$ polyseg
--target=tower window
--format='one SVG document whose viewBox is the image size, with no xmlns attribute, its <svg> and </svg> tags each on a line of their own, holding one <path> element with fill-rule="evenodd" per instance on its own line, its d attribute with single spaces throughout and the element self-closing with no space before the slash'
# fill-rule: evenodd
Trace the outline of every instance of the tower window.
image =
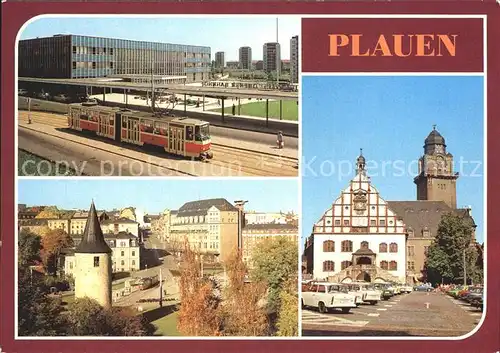
<svg viewBox="0 0 500 353">
<path fill-rule="evenodd" d="M 94 256 L 94 267 L 99 267 L 99 258 L 98 256 Z"/>
</svg>

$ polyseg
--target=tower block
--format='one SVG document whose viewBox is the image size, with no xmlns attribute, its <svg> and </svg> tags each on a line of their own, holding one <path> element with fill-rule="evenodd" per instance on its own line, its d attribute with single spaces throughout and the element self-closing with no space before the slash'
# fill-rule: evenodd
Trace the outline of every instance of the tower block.
<svg viewBox="0 0 500 353">
<path fill-rule="evenodd" d="M 75 261 L 76 265 L 75 274 L 75 299 L 88 297 L 95 300 L 102 306 L 106 308 L 110 308 L 112 304 L 111 294 L 112 272 L 112 263 L 111 257 L 112 251 L 104 239 L 95 207 L 94 203 L 92 202 L 82 240 L 75 251 Z"/>
</svg>

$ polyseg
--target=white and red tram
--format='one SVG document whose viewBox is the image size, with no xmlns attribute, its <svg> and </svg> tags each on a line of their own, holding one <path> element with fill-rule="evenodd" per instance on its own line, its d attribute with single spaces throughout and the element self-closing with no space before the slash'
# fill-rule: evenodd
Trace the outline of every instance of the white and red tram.
<svg viewBox="0 0 500 353">
<path fill-rule="evenodd" d="M 141 145 L 148 144 L 162 147 L 166 152 L 187 157 L 193 157 L 204 159 L 214 157 L 211 148 L 211 140 L 209 132 L 209 123 L 201 120 L 182 117 L 156 117 L 150 113 L 134 111 L 113 107 L 109 107 L 83 103 L 69 104 L 68 121 L 69 128 L 80 131 L 92 131 L 98 135 L 118 141 Z"/>
</svg>

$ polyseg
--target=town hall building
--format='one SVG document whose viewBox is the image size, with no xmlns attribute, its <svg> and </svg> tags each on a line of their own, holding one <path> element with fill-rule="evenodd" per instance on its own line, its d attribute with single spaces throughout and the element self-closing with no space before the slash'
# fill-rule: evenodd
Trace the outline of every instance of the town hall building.
<svg viewBox="0 0 500 353">
<path fill-rule="evenodd" d="M 419 160 L 419 173 L 414 179 L 417 189 L 417 201 L 385 201 L 373 185 L 365 169 L 366 161 L 362 154 L 358 157 L 356 165 L 356 175 L 332 205 L 314 225 L 310 237 L 306 240 L 304 253 L 303 273 L 315 279 L 334 282 L 367 281 L 392 281 L 414 283 L 426 280 L 425 263 L 427 250 L 436 235 L 441 218 L 444 214 L 453 213 L 465 218 L 475 227 L 470 208 L 457 209 L 456 184 L 459 175 L 453 171 L 453 155 L 446 151 L 445 139 L 434 127 L 424 142 L 424 154 Z"/>
</svg>

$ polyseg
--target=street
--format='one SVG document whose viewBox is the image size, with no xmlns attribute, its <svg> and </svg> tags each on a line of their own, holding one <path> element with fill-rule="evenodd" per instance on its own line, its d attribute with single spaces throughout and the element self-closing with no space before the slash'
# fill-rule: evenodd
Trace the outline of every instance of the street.
<svg viewBox="0 0 500 353">
<path fill-rule="evenodd" d="M 375 305 L 362 305 L 354 309 L 348 314 L 343 314 L 339 311 L 323 314 L 314 309 L 308 308 L 302 311 L 302 320 L 303 336 L 436 336 L 445 337 L 460 336 L 472 331 L 480 320 L 482 315 L 481 311 L 441 293 L 414 292 L 393 297 L 387 301 L 382 301 Z"/>
<path fill-rule="evenodd" d="M 177 281 L 169 270 L 178 268 L 176 262 L 172 255 L 166 255 L 166 251 L 163 248 L 165 244 L 154 235 L 150 234 L 144 238 L 144 247 L 145 263 L 149 264 L 146 269 L 139 271 L 133 273 L 133 277 L 148 277 L 160 274 L 160 268 L 162 271 L 162 275 L 164 282 L 163 289 L 168 295 L 163 299 L 174 298 L 176 301 L 170 301 L 165 304 L 171 304 L 178 303 L 178 297 L 179 291 Z M 114 304 L 118 306 L 122 306 L 141 305 L 137 302 L 141 299 L 159 298 L 159 285 L 145 290 L 140 290 L 122 298 Z"/>
</svg>

